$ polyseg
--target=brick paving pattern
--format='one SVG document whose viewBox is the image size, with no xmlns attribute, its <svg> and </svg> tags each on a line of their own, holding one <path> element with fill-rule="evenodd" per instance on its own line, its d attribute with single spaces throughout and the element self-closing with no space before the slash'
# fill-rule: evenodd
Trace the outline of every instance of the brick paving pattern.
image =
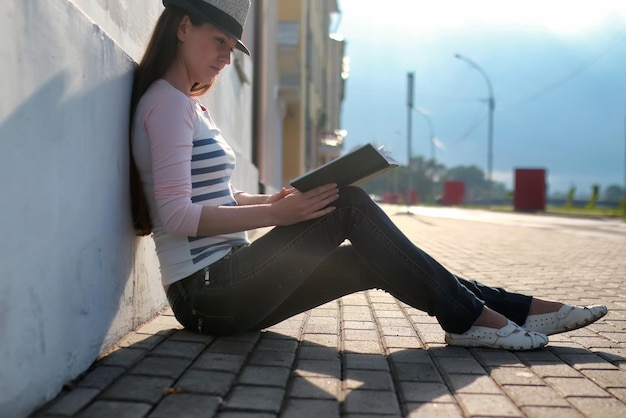
<svg viewBox="0 0 626 418">
<path fill-rule="evenodd" d="M 546 349 L 524 352 L 446 347 L 443 332 L 434 319 L 380 291 L 360 292 L 303 313 L 262 332 L 222 338 L 193 334 L 180 328 L 169 309 L 122 340 L 112 352 L 95 363 L 91 370 L 33 417 L 129 418 L 202 417 L 461 417 L 626 417 L 626 234 L 599 234 L 592 230 L 544 227 L 393 214 L 392 218 L 411 239 L 458 275 L 509 289 L 576 304 L 604 303 L 609 306 L 609 314 L 597 323 L 577 331 L 552 336 Z"/>
</svg>

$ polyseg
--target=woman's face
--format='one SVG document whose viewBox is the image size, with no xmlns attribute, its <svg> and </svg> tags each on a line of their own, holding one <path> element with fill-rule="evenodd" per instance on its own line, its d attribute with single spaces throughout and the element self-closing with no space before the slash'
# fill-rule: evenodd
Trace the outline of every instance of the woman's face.
<svg viewBox="0 0 626 418">
<path fill-rule="evenodd" d="M 179 46 L 179 59 L 182 63 L 189 79 L 193 83 L 210 84 L 225 66 L 230 64 L 231 58 L 231 54 L 236 45 L 236 40 L 232 38 L 211 24 L 205 23 L 198 26 L 194 26 L 186 15 L 182 20 L 178 30 Z"/>
</svg>

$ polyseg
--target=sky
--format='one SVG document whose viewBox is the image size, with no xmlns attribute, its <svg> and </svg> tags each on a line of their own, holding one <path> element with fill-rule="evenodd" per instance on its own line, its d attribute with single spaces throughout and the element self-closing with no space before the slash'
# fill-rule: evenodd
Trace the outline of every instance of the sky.
<svg viewBox="0 0 626 418">
<path fill-rule="evenodd" d="M 626 0 L 582 2 L 552 0 L 515 2 L 502 0 L 388 0 L 384 2 L 369 0 L 338 0 L 341 14 L 331 28 L 345 38 L 350 67 L 342 116 L 342 128 L 348 131 L 345 150 L 369 142 L 385 146 L 401 164 L 407 164 L 409 112 L 411 126 L 411 155 L 434 158 L 448 167 L 474 165 L 486 171 L 488 158 L 488 87 L 484 76 L 466 60 L 454 58 L 458 53 L 482 69 L 492 86 L 495 103 L 493 145 L 493 178 L 512 188 L 514 168 L 542 168 L 547 171 L 548 193 L 565 192 L 573 186 L 581 193 L 590 192 L 593 184 L 623 186 L 626 179 Z M 414 109 L 408 112 L 408 72 L 414 73 Z M 431 136 L 436 136 L 439 146 L 431 148 Z"/>
</svg>

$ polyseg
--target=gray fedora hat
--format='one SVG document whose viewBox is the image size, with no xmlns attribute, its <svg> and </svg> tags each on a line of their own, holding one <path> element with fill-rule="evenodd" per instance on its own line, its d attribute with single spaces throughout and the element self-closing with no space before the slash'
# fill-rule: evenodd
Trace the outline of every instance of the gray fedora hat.
<svg viewBox="0 0 626 418">
<path fill-rule="evenodd" d="M 248 55 L 251 55 L 248 49 L 241 41 L 244 24 L 246 20 L 250 4 L 250 0 L 163 0 L 164 7 L 177 7 L 196 17 L 202 18 L 213 24 L 232 37 L 237 40 L 237 48 Z"/>
</svg>

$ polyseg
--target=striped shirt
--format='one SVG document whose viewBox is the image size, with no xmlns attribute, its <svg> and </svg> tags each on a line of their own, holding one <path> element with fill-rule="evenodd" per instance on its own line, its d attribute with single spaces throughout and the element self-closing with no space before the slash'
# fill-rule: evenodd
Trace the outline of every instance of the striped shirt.
<svg viewBox="0 0 626 418">
<path fill-rule="evenodd" d="M 207 237 L 197 236 L 202 206 L 237 206 L 230 179 L 235 166 L 235 155 L 231 147 L 225 142 L 207 110 L 198 102 L 182 93 L 164 80 L 159 80 L 152 84 L 140 101 L 135 114 L 132 143 L 133 153 L 148 202 L 153 226 L 153 235 L 161 270 L 163 284 L 168 285 L 188 276 L 220 259 L 229 252 L 232 246 L 249 243 L 246 232 L 231 233 Z"/>
</svg>

